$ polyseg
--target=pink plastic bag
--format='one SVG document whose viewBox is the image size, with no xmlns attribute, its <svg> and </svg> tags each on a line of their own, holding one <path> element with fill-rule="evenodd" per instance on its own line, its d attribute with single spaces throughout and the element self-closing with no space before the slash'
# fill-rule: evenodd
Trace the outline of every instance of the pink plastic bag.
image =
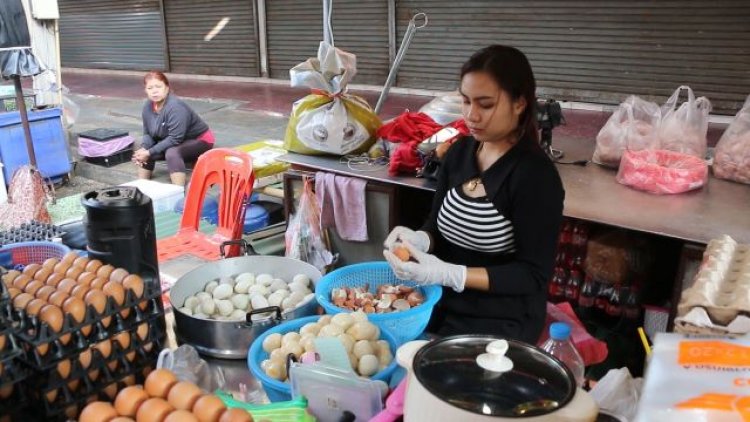
<svg viewBox="0 0 750 422">
<path fill-rule="evenodd" d="M 714 176 L 721 178 L 735 181 L 743 183 L 750 184 L 750 96 L 748 96 L 742 108 L 736 115 L 734 119 L 724 133 L 716 146 L 713 167 Z"/>
<path fill-rule="evenodd" d="M 644 100 L 636 96 L 629 96 L 613 113 L 599 132 L 596 138 L 596 147 L 592 161 L 601 165 L 617 168 L 620 164 L 621 157 L 625 149 L 637 150 L 657 148 L 658 142 L 658 128 L 661 117 L 661 112 L 658 105 Z"/>
<path fill-rule="evenodd" d="M 577 317 L 570 304 L 566 302 L 555 304 L 547 302 L 547 316 L 546 325 L 541 338 L 537 344 L 542 344 L 548 339 L 548 329 L 549 325 L 554 322 L 566 322 L 571 328 L 571 338 L 574 345 L 583 358 L 585 367 L 603 362 L 606 358 L 608 354 L 608 349 L 606 343 L 591 336 L 585 329 L 583 324 Z"/>
<path fill-rule="evenodd" d="M 665 150 L 645 150 L 641 151 L 626 151 L 623 156 L 616 180 L 620 183 L 646 192 L 658 194 L 674 194 L 700 188 L 706 183 L 708 175 L 708 168 L 706 162 L 702 159 L 691 155 Z"/>
<path fill-rule="evenodd" d="M 707 142 L 706 138 L 711 107 L 709 100 L 705 97 L 695 98 L 692 89 L 687 86 L 680 86 L 662 107 L 662 119 L 659 130 L 659 149 L 672 151 L 704 158 L 707 150 Z M 679 95 L 683 89 L 687 91 L 688 100 L 677 107 Z"/>
</svg>

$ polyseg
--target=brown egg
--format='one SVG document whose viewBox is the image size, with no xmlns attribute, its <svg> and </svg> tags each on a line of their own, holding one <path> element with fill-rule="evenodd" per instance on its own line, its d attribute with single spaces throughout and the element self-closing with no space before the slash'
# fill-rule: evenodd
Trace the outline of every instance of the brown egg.
<svg viewBox="0 0 750 422">
<path fill-rule="evenodd" d="M 71 295 L 80 299 L 83 299 L 90 289 L 89 286 L 83 285 L 78 285 L 72 289 L 70 293 Z"/>
<path fill-rule="evenodd" d="M 63 302 L 62 309 L 66 314 L 70 314 L 73 319 L 76 323 L 82 323 L 85 317 L 86 307 L 85 302 L 81 299 L 77 297 L 69 297 Z M 84 335 L 88 335 L 86 332 Z"/>
<path fill-rule="evenodd" d="M 77 279 L 84 271 L 84 269 L 80 267 L 74 266 L 72 266 L 67 270 L 65 274 L 67 278 L 69 278 L 73 280 L 77 280 Z"/>
<path fill-rule="evenodd" d="M 86 267 L 89 261 L 88 257 L 79 256 L 79 257 L 74 260 L 72 264 L 74 266 L 80 267 L 81 268 L 85 270 Z"/>
<path fill-rule="evenodd" d="M 14 388 L 14 384 L 10 384 L 0 388 L 0 399 L 6 399 L 12 395 Z"/>
<path fill-rule="evenodd" d="M 200 388 L 190 382 L 181 381 L 176 384 L 170 389 L 166 400 L 175 408 L 179 410 L 191 410 L 197 401 L 203 394 Z"/>
<path fill-rule="evenodd" d="M 112 297 L 117 305 L 121 306 L 124 302 L 125 298 L 125 292 L 121 284 L 120 284 L 111 280 L 105 284 L 102 290 L 108 296 Z"/>
<path fill-rule="evenodd" d="M 126 331 L 122 331 L 124 332 L 119 333 L 112 337 L 113 342 L 114 342 L 118 343 L 120 348 L 123 350 L 129 349 L 131 341 L 130 333 Z"/>
<path fill-rule="evenodd" d="M 54 273 L 48 277 L 46 281 L 46 285 L 49 285 L 54 287 L 58 286 L 56 285 L 65 278 L 64 274 Z"/>
<path fill-rule="evenodd" d="M 39 298 L 46 301 L 49 301 L 49 297 L 54 293 L 57 292 L 55 288 L 51 286 L 43 285 L 36 292 L 34 297 Z"/>
<path fill-rule="evenodd" d="M 107 422 L 117 417 L 118 414 L 114 407 L 109 402 L 95 401 L 86 406 L 82 411 L 77 422 Z"/>
<path fill-rule="evenodd" d="M 15 287 L 8 287 L 7 290 L 9 295 L 11 299 L 12 300 L 21 293 L 22 293 L 22 290 Z"/>
<path fill-rule="evenodd" d="M 148 337 L 149 329 L 148 323 L 144 322 L 137 327 L 136 333 L 138 337 L 141 341 L 145 341 Z"/>
<path fill-rule="evenodd" d="M 128 352 L 125 356 L 128 362 L 132 362 L 135 360 L 136 356 L 136 351 L 134 350 L 135 351 Z"/>
<path fill-rule="evenodd" d="M 170 413 L 164 421 L 165 422 L 200 422 L 198 418 L 189 411 L 185 410 L 177 410 Z"/>
<path fill-rule="evenodd" d="M 56 291 L 50 295 L 48 299 L 47 298 L 48 303 L 55 305 L 62 308 L 64 301 L 70 297 L 67 293 L 60 291 Z"/>
<path fill-rule="evenodd" d="M 89 285 L 90 288 L 95 289 L 102 290 L 104 285 L 108 282 L 108 280 L 103 278 L 98 277 L 92 281 Z"/>
<path fill-rule="evenodd" d="M 72 251 L 64 255 L 60 262 L 64 262 L 72 264 L 79 256 L 76 252 Z"/>
<path fill-rule="evenodd" d="M 60 291 L 62 291 L 68 294 L 71 294 L 72 290 L 78 285 L 74 279 L 69 278 L 65 278 L 57 284 L 56 289 Z"/>
<path fill-rule="evenodd" d="M 13 304 L 14 308 L 19 309 L 25 309 L 29 302 L 30 302 L 35 299 L 34 296 L 28 293 L 23 292 L 23 293 L 18 294 L 13 301 Z"/>
<path fill-rule="evenodd" d="M 118 360 L 114 360 L 107 363 L 107 367 L 111 370 L 109 371 L 115 372 L 118 366 L 119 366 L 119 362 Z"/>
<path fill-rule="evenodd" d="M 92 353 L 91 349 L 84 349 L 79 355 L 78 359 L 83 369 L 88 369 L 91 364 L 92 360 Z"/>
<path fill-rule="evenodd" d="M 64 316 L 62 311 L 59 307 L 49 304 L 45 304 L 39 312 L 39 316 L 40 320 L 48 324 L 51 330 L 56 333 L 61 331 L 63 326 Z"/>
<path fill-rule="evenodd" d="M 24 289 L 24 291 L 30 294 L 35 295 L 38 290 L 45 285 L 44 284 L 44 283 L 38 280 L 33 280 L 28 283 Z"/>
<path fill-rule="evenodd" d="M 79 276 L 77 280 L 78 284 L 81 285 L 89 286 L 93 280 L 97 278 L 96 274 L 93 272 L 87 272 L 89 271 L 81 273 Z"/>
<path fill-rule="evenodd" d="M 136 382 L 135 376 L 134 375 L 130 375 L 124 378 L 123 378 L 122 382 L 127 386 L 134 386 Z"/>
<path fill-rule="evenodd" d="M 139 408 L 136 415 L 136 422 L 163 422 L 169 414 L 174 410 L 173 407 L 162 398 L 152 397 L 144 402 Z"/>
<path fill-rule="evenodd" d="M 104 388 L 103 389 L 104 394 L 111 400 L 114 400 L 117 394 L 118 389 L 117 384 L 116 382 L 110 384 Z"/>
<path fill-rule="evenodd" d="M 116 281 L 114 282 L 120 283 L 129 275 L 128 271 L 122 268 L 117 268 L 111 272 L 109 278 L 110 281 Z"/>
<path fill-rule="evenodd" d="M 79 410 L 77 405 L 72 405 L 65 408 L 64 411 L 65 416 L 70 420 L 75 420 Z"/>
<path fill-rule="evenodd" d="M 131 418 L 123 416 L 119 416 L 108 422 L 135 422 L 135 420 Z"/>
<path fill-rule="evenodd" d="M 50 403 L 54 403 L 58 395 L 58 389 L 53 389 L 46 393 L 45 392 L 45 397 L 48 402 Z"/>
<path fill-rule="evenodd" d="M 61 261 L 57 258 L 49 258 L 43 262 L 42 267 L 46 268 L 50 268 L 48 269 L 53 270 L 54 266 Z"/>
<path fill-rule="evenodd" d="M 218 422 L 253 422 L 252 418 L 248 412 L 238 408 L 230 408 L 225 411 L 220 418 Z"/>
<path fill-rule="evenodd" d="M 100 317 L 104 313 L 106 309 L 106 305 L 107 301 L 106 296 L 101 290 L 96 290 L 92 289 L 85 296 L 84 300 L 87 305 L 92 305 L 97 313 L 97 316 Z M 111 321 L 111 317 L 102 318 L 102 322 L 105 327 L 108 327 Z"/>
<path fill-rule="evenodd" d="M 150 342 L 142 346 L 142 349 L 146 352 L 148 353 L 152 351 L 154 345 L 153 342 Z"/>
<path fill-rule="evenodd" d="M 26 306 L 26 313 L 29 315 L 38 315 L 43 307 L 48 303 L 40 299 L 36 299 L 31 300 Z"/>
<path fill-rule="evenodd" d="M 33 278 L 37 271 L 39 271 L 42 267 L 41 265 L 36 263 L 32 263 L 32 264 L 27 265 L 22 272 L 24 274 L 32 278 Z"/>
<path fill-rule="evenodd" d="M 11 286 L 16 277 L 22 274 L 20 271 L 15 270 L 11 270 L 2 276 L 2 280 L 6 286 Z"/>
<path fill-rule="evenodd" d="M 152 397 L 167 398 L 169 391 L 178 381 L 175 375 L 170 371 L 163 369 L 156 369 L 147 376 L 144 385 L 145 391 Z"/>
<path fill-rule="evenodd" d="M 104 265 L 100 260 L 96 259 L 89 260 L 85 267 L 85 271 L 95 273 Z"/>
<path fill-rule="evenodd" d="M 25 290 L 26 285 L 32 281 L 33 279 L 27 275 L 23 274 L 21 274 L 15 278 L 13 282 L 13 286 L 21 290 Z"/>
<path fill-rule="evenodd" d="M 65 275 L 68 270 L 72 267 L 72 263 L 68 262 L 64 262 L 62 261 L 55 265 L 54 269 L 53 267 L 53 272 L 58 274 Z"/>
<path fill-rule="evenodd" d="M 139 386 L 130 386 L 123 389 L 118 393 L 114 402 L 114 406 L 118 414 L 124 416 L 135 417 L 138 409 L 149 397 L 147 393 Z"/>
<path fill-rule="evenodd" d="M 90 370 L 87 375 L 88 375 L 88 377 L 92 382 L 95 381 L 96 381 L 100 374 L 100 371 L 97 369 L 93 369 L 95 370 Z"/>
<path fill-rule="evenodd" d="M 67 379 L 71 372 L 72 368 L 72 366 L 71 361 L 66 359 L 59 362 L 57 366 L 57 371 L 63 380 Z"/>
<path fill-rule="evenodd" d="M 78 388 L 80 384 L 80 380 L 77 379 L 77 380 L 70 381 L 67 385 L 70 391 L 75 392 Z"/>
<path fill-rule="evenodd" d="M 3 334 L 1 335 L 0 336 L 0 351 L 3 351 L 5 347 L 7 339 L 5 335 Z"/>
<path fill-rule="evenodd" d="M 97 276 L 106 280 L 109 280 L 110 275 L 115 269 L 116 268 L 111 265 L 107 264 L 102 266 L 96 272 Z"/>
<path fill-rule="evenodd" d="M 124 288 L 132 291 L 136 299 L 140 299 L 143 295 L 145 286 L 143 279 L 139 276 L 135 274 L 131 274 L 126 277 L 122 280 L 122 284 Z"/>
<path fill-rule="evenodd" d="M 39 280 L 43 282 L 47 282 L 46 281 L 53 272 L 52 268 L 44 267 L 43 267 L 35 273 L 34 278 L 34 279 Z"/>
<path fill-rule="evenodd" d="M 102 358 L 106 359 L 111 355 L 112 349 L 112 345 L 110 339 L 106 339 L 94 345 L 93 348 L 99 351 L 99 353 L 104 357 Z"/>
<path fill-rule="evenodd" d="M 205 395 L 198 399 L 192 410 L 201 422 L 218 422 L 221 416 L 227 408 L 222 401 L 217 396 L 209 394 L 210 395 Z"/>
</svg>

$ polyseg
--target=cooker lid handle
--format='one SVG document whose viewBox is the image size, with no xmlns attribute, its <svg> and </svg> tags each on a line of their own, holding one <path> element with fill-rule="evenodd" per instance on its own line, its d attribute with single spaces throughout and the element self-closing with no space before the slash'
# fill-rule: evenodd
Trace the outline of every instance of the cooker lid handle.
<svg viewBox="0 0 750 422">
<path fill-rule="evenodd" d="M 486 353 L 479 355 L 476 359 L 477 364 L 482 368 L 489 371 L 503 373 L 512 370 L 514 366 L 512 360 L 505 356 L 509 348 L 509 343 L 505 340 L 496 340 L 489 343 L 486 347 Z"/>
</svg>

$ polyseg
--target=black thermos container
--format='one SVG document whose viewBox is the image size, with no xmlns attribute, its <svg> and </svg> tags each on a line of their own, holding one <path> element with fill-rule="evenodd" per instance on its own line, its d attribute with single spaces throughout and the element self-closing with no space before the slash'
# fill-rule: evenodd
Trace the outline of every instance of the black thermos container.
<svg viewBox="0 0 750 422">
<path fill-rule="evenodd" d="M 145 280 L 158 280 L 158 267 L 152 199 L 141 192 L 135 187 L 115 186 L 86 193 L 81 200 L 86 212 L 84 223 L 88 242 L 87 250 L 90 257 L 139 275 Z"/>
</svg>

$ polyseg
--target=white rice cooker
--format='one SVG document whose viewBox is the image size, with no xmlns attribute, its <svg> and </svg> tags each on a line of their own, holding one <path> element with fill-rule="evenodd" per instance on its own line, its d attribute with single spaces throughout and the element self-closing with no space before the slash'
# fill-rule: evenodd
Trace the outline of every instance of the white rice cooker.
<svg viewBox="0 0 750 422">
<path fill-rule="evenodd" d="M 397 350 L 397 362 L 408 371 L 404 408 L 404 422 L 478 421 L 497 422 L 520 418 L 525 422 L 593 422 L 597 419 L 598 407 L 589 394 L 577 387 L 573 375 L 562 362 L 539 349 L 521 342 L 480 335 L 447 337 L 433 342 L 415 341 L 404 344 Z"/>
</svg>

